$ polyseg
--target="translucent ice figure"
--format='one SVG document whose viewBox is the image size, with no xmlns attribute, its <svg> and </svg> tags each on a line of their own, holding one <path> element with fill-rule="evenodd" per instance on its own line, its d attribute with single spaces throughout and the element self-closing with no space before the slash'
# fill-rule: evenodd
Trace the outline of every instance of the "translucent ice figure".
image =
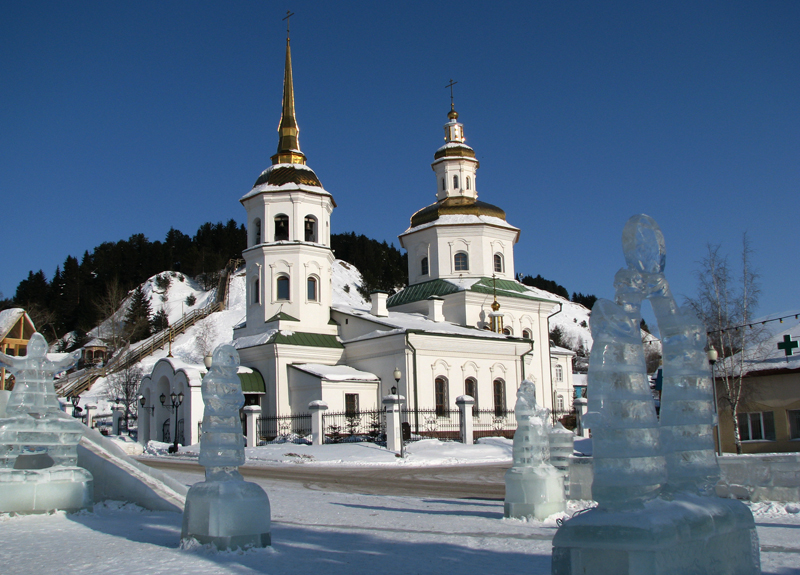
<svg viewBox="0 0 800 575">
<path fill-rule="evenodd" d="M 58 361 L 47 357 L 47 343 L 41 334 L 34 332 L 27 346 L 27 356 L 15 357 L 0 353 L 0 364 L 15 375 L 15 386 L 8 400 L 5 418 L 0 419 L 0 512 L 34 513 L 57 509 L 75 510 L 87 507 L 92 503 L 93 478 L 89 472 L 77 466 L 77 445 L 86 428 L 82 424 L 61 411 L 55 396 L 53 381 L 54 375 L 71 367 L 80 357 L 79 351 Z"/>
<path fill-rule="evenodd" d="M 716 418 L 713 402 L 713 391 L 705 349 L 707 341 L 704 326 L 690 309 L 677 306 L 664 274 L 666 251 L 663 235 L 657 223 L 647 215 L 641 214 L 629 219 L 623 231 L 623 249 L 629 272 L 642 275 L 643 291 L 652 306 L 662 340 L 663 366 L 663 385 L 660 414 L 661 446 L 667 462 L 668 480 L 665 489 L 672 492 L 679 491 L 708 494 L 719 479 L 719 470 L 714 449 L 713 428 Z"/>
<path fill-rule="evenodd" d="M 506 492 L 504 509 L 506 517 L 521 517 L 532 516 L 540 520 L 565 509 L 564 480 L 563 474 L 550 464 L 549 423 L 549 410 L 537 407 L 535 393 L 535 383 L 529 380 L 524 380 L 517 391 L 517 400 L 515 406 L 515 415 L 517 426 L 513 441 L 513 466 L 505 474 Z"/>
<path fill-rule="evenodd" d="M 618 305 L 608 300 L 598 300 L 592 308 L 591 328 L 593 341 L 588 378 L 588 412 L 585 418 L 586 424 L 592 430 L 594 475 L 592 493 L 601 508 L 616 510 L 639 507 L 645 502 L 656 497 L 666 479 L 666 467 L 664 457 L 660 454 L 659 431 L 652 397 L 649 388 L 639 327 L 640 321 L 639 306 L 629 292 L 632 282 L 621 282 L 618 291 Z"/>
<path fill-rule="evenodd" d="M 239 412 L 244 403 L 244 397 L 237 372 L 239 365 L 238 352 L 231 345 L 221 345 L 213 352 L 211 368 L 202 383 L 202 393 L 205 406 L 199 461 L 206 469 L 206 480 L 191 487 L 187 495 L 183 519 L 182 540 L 195 539 L 204 544 L 212 544 L 221 549 L 240 547 L 262 547 L 270 545 L 270 506 L 268 497 L 259 485 L 244 481 L 237 467 L 245 462 L 244 444 Z"/>
</svg>

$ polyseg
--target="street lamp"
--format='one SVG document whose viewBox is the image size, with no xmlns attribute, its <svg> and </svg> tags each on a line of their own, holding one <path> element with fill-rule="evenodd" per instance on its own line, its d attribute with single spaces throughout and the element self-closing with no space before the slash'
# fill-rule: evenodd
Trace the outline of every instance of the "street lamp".
<svg viewBox="0 0 800 575">
<path fill-rule="evenodd" d="M 402 416 L 400 425 L 401 429 L 400 445 L 401 449 L 400 457 L 404 459 L 404 444 L 403 429 Z M 396 367 L 393 374 L 397 386 L 398 385 L 402 375 L 401 371 Z M 398 391 L 396 386 L 392 386 L 391 391 L 390 389 L 392 395 L 397 395 Z"/>
<path fill-rule="evenodd" d="M 73 408 L 72 416 L 76 418 L 82 417 L 81 413 L 83 408 L 79 407 L 80 398 L 77 394 L 70 397 Z"/>
<path fill-rule="evenodd" d="M 175 425 L 175 429 L 173 445 L 168 449 L 169 453 L 177 453 L 178 449 L 178 409 L 184 399 L 184 395 L 182 392 L 176 395 L 173 391 L 169 396 L 170 400 L 170 408 L 174 410 Z M 166 396 L 163 392 L 160 396 L 160 401 L 162 406 L 166 407 Z"/>
<path fill-rule="evenodd" d="M 147 409 L 151 410 L 151 415 L 155 413 L 154 412 L 155 406 L 151 405 L 152 406 L 146 406 L 146 400 L 145 396 L 141 395 L 139 398 L 139 402 L 142 410 Z"/>
<path fill-rule="evenodd" d="M 711 373 L 712 375 L 711 382 L 713 390 L 714 404 L 714 410 L 717 417 L 716 427 L 717 445 L 717 454 L 722 456 L 720 424 L 718 409 L 718 402 L 714 366 L 718 359 L 718 351 L 711 345 L 707 352 L 708 361 L 711 367 Z"/>
</svg>

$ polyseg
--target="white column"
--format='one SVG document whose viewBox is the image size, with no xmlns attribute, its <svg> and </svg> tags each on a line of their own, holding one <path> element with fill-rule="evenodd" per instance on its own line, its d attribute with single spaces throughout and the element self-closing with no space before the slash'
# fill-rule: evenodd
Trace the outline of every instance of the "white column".
<svg viewBox="0 0 800 575">
<path fill-rule="evenodd" d="M 85 406 L 86 416 L 86 425 L 91 429 L 93 425 L 93 421 L 91 413 L 91 409 L 92 411 L 98 407 L 95 405 L 87 405 Z"/>
<path fill-rule="evenodd" d="M 386 408 L 386 427 L 387 447 L 388 451 L 401 452 L 402 448 L 401 417 L 400 408 L 401 404 L 405 401 L 405 397 L 400 395 L 387 395 L 382 398 L 382 403 Z"/>
<path fill-rule="evenodd" d="M 256 447 L 258 443 L 257 421 L 261 411 L 261 407 L 257 405 L 250 405 L 243 408 L 246 418 L 246 429 L 247 447 Z"/>
<path fill-rule="evenodd" d="M 314 400 L 308 404 L 308 408 L 311 414 L 312 430 L 312 445 L 321 445 L 324 443 L 323 414 L 328 408 L 328 404 L 321 400 Z"/>
<path fill-rule="evenodd" d="M 462 443 L 466 445 L 471 445 L 474 443 L 473 422 L 473 407 L 475 402 L 474 398 L 468 395 L 461 395 L 456 398 L 456 403 L 460 412 L 460 426 Z"/>
<path fill-rule="evenodd" d="M 112 435 L 116 436 L 120 434 L 120 422 L 123 417 L 123 412 L 117 408 L 112 411 Z"/>
<path fill-rule="evenodd" d="M 588 408 L 588 399 L 579 396 L 572 401 L 576 411 L 577 425 L 576 433 L 582 437 L 588 437 L 587 431 L 584 427 L 583 422 L 584 416 L 586 415 Z"/>
</svg>

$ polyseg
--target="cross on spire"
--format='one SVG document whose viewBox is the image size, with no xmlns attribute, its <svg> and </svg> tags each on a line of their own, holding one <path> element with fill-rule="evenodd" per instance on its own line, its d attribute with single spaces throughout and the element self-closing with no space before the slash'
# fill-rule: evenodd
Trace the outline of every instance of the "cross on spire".
<svg viewBox="0 0 800 575">
<path fill-rule="evenodd" d="M 453 86 L 453 85 L 459 83 L 456 81 L 452 81 L 454 80 L 450 79 L 450 83 L 444 87 L 449 88 L 450 88 L 451 96 L 451 110 L 454 110 Z"/>
<path fill-rule="evenodd" d="M 792 336 L 788 335 L 784 335 L 783 342 L 778 343 L 777 346 L 779 350 L 783 350 L 787 357 L 793 355 L 793 349 L 800 347 L 800 343 L 792 340 Z"/>
<path fill-rule="evenodd" d="M 289 19 L 295 14 L 289 10 L 287 10 L 287 16 L 282 19 L 286 21 L 287 23 L 287 40 L 289 39 L 290 25 L 290 21 Z"/>
</svg>

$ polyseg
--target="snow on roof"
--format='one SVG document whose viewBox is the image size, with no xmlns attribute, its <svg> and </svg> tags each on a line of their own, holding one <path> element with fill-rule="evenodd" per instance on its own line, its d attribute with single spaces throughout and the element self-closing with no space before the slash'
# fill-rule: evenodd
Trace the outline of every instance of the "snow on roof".
<svg viewBox="0 0 800 575">
<path fill-rule="evenodd" d="M 465 147 L 471 149 L 473 148 L 462 142 L 448 142 L 435 151 L 437 152 L 448 149 L 457 148 L 463 148 Z"/>
<path fill-rule="evenodd" d="M 233 345 L 237 350 L 261 345 L 268 342 L 271 337 L 279 330 L 275 329 L 270 329 L 262 333 L 254 335 L 241 337 L 234 340 Z"/>
<path fill-rule="evenodd" d="M 575 352 L 569 349 L 553 345 L 552 346 L 551 344 L 550 349 L 551 354 L 553 353 L 561 355 L 575 355 Z"/>
<path fill-rule="evenodd" d="M 336 305 L 331 307 L 336 311 L 382 325 L 387 326 L 390 330 L 380 330 L 348 340 L 344 343 L 360 340 L 369 339 L 397 333 L 402 333 L 408 330 L 419 330 L 428 333 L 500 339 L 510 339 L 504 334 L 499 334 L 486 330 L 480 330 L 455 324 L 447 321 L 435 322 L 418 313 L 396 312 L 388 311 L 388 317 L 380 317 L 372 315 L 369 311 L 342 305 Z"/>
<path fill-rule="evenodd" d="M 9 332 L 17 322 L 25 313 L 24 309 L 20 308 L 10 308 L 0 312 L 0 339 L 5 338 Z"/>
<path fill-rule="evenodd" d="M 334 366 L 318 364 L 293 364 L 292 367 L 330 381 L 380 381 L 380 378 L 372 373 L 361 371 L 345 365 L 334 365 Z"/>
<path fill-rule="evenodd" d="M 83 346 L 84 348 L 93 347 L 107 347 L 107 346 L 106 342 L 99 338 L 95 338 Z"/>
<path fill-rule="evenodd" d="M 744 363 L 745 372 L 749 373 L 768 370 L 783 370 L 800 369 L 800 348 L 792 348 L 792 355 L 788 356 L 783 348 L 779 348 L 778 344 L 783 344 L 788 336 L 791 341 L 800 341 L 800 319 L 786 318 L 783 323 L 773 322 L 766 323 L 764 328 L 769 330 L 773 334 L 757 345 L 752 345 L 745 350 Z M 790 316 L 800 312 L 794 312 L 781 313 L 781 317 Z M 734 358 L 734 363 L 738 360 L 738 353 Z M 763 320 L 753 321 L 754 325 Z"/>
<path fill-rule="evenodd" d="M 412 231 L 418 231 L 438 225 L 454 225 L 477 224 L 486 224 L 517 231 L 520 229 L 508 223 L 504 220 L 493 216 L 464 214 L 447 214 L 439 216 L 436 220 L 414 227 L 409 227 L 401 236 Z"/>
</svg>

